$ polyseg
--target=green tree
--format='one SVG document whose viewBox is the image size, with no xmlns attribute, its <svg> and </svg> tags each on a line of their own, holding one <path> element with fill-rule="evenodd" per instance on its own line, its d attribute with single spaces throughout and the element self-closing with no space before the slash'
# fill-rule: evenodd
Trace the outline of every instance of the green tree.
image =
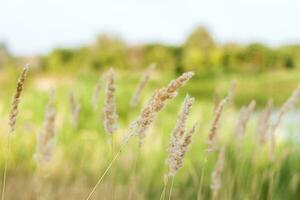
<svg viewBox="0 0 300 200">
<path fill-rule="evenodd" d="M 182 64 L 185 70 L 193 70 L 200 74 L 203 74 L 214 71 L 216 67 L 220 64 L 221 54 L 220 50 L 216 46 L 215 42 L 209 33 L 205 28 L 201 27 L 195 30 L 187 39 L 183 47 L 182 60 Z"/>
</svg>

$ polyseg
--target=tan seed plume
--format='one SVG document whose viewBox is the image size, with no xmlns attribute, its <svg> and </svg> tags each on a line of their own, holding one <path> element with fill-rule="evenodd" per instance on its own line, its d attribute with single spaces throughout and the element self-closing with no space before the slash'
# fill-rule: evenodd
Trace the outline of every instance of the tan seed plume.
<svg viewBox="0 0 300 200">
<path fill-rule="evenodd" d="M 42 165 L 46 164 L 51 161 L 52 155 L 53 146 L 54 138 L 56 134 L 55 128 L 56 110 L 55 110 L 53 97 L 54 95 L 54 91 L 51 91 L 49 96 L 49 100 L 48 104 L 46 108 L 46 112 L 43 126 L 41 131 L 38 135 L 37 138 L 37 144 L 35 158 L 38 164 Z"/>
<path fill-rule="evenodd" d="M 207 151 L 207 152 L 211 152 L 216 149 L 216 144 L 218 125 L 219 127 L 221 117 L 223 112 L 223 110 L 226 104 L 231 103 L 232 103 L 234 96 L 236 85 L 236 81 L 234 80 L 232 81 L 231 82 L 230 87 L 229 87 L 227 96 L 221 101 L 218 100 L 217 104 L 217 106 L 215 101 L 215 103 L 214 110 L 215 112 L 210 130 L 207 143 L 208 144 Z"/>
<path fill-rule="evenodd" d="M 240 114 L 236 127 L 235 132 L 235 136 L 239 139 L 241 139 L 243 136 L 244 135 L 247 124 L 255 108 L 256 104 L 255 100 L 251 101 L 247 107 L 242 107 L 241 110 Z"/>
<path fill-rule="evenodd" d="M 237 81 L 236 80 L 232 80 L 229 87 L 227 97 L 226 96 L 228 103 L 228 104 L 232 104 L 233 102 L 234 97 L 236 89 L 237 83 Z"/>
<path fill-rule="evenodd" d="M 217 109 L 220 102 L 221 101 L 220 96 L 216 90 L 213 95 L 213 101 L 214 107 L 214 111 L 215 113 Z"/>
<path fill-rule="evenodd" d="M 150 78 L 151 75 L 153 71 L 156 67 L 156 64 L 151 64 L 148 68 L 144 73 L 140 81 L 137 86 L 130 102 L 130 106 L 135 107 L 137 105 L 141 95 L 142 91 L 145 87 Z"/>
<path fill-rule="evenodd" d="M 18 108 L 20 101 L 21 93 L 22 93 L 25 81 L 28 69 L 29 69 L 29 65 L 27 63 L 24 67 L 22 72 L 19 78 L 17 85 L 16 93 L 15 94 L 12 101 L 11 108 L 9 116 L 9 131 L 10 133 L 14 132 L 15 128 L 16 121 L 18 113 Z"/>
<path fill-rule="evenodd" d="M 142 110 L 140 115 L 138 119 L 131 124 L 131 129 L 132 129 L 128 136 L 125 138 L 127 139 L 133 134 L 139 137 L 141 144 L 146 135 L 146 132 L 153 121 L 157 113 L 163 109 L 166 103 L 166 101 L 175 98 L 177 94 L 177 90 L 188 82 L 189 80 L 194 74 L 193 72 L 186 72 L 176 79 L 171 81 L 167 86 L 155 92 L 154 93 L 151 98 L 146 105 Z"/>
<path fill-rule="evenodd" d="M 97 108 L 98 103 L 100 95 L 101 90 L 103 85 L 103 78 L 104 77 L 100 76 L 95 90 L 93 96 L 92 101 L 93 109 L 96 110 Z"/>
<path fill-rule="evenodd" d="M 268 131 L 270 127 L 270 120 L 271 114 L 273 107 L 273 101 L 274 100 L 270 99 L 267 104 L 266 107 L 260 116 L 258 120 L 256 133 L 257 141 L 261 144 L 265 144 L 267 140 L 268 135 Z"/>
<path fill-rule="evenodd" d="M 75 128 L 78 126 L 78 122 L 79 118 L 80 110 L 81 107 L 78 101 L 76 100 L 74 95 L 73 92 L 70 92 L 69 97 L 71 113 L 72 126 Z"/>
<path fill-rule="evenodd" d="M 214 150 L 215 149 L 216 141 L 217 132 L 219 124 L 222 114 L 224 107 L 227 102 L 226 98 L 225 100 L 224 98 L 219 104 L 216 109 L 213 120 L 209 134 L 208 143 L 207 141 L 208 146 L 207 151 L 210 152 Z"/>
<path fill-rule="evenodd" d="M 191 137 L 195 130 L 195 126 L 193 126 L 191 130 L 187 131 L 186 130 L 186 121 L 190 111 L 191 106 L 193 105 L 194 100 L 195 99 L 187 95 L 184 101 L 180 112 L 178 116 L 176 126 L 172 132 L 168 151 L 168 163 L 169 169 L 168 176 L 174 176 L 178 170 L 182 167 L 183 163 L 183 159 L 187 150 L 188 147 L 191 142 Z"/>
<path fill-rule="evenodd" d="M 275 149 L 276 141 L 275 134 L 276 130 L 281 122 L 284 115 L 288 112 L 295 106 L 299 99 L 300 95 L 300 84 L 299 84 L 292 94 L 286 101 L 282 106 L 281 109 L 280 109 L 274 124 L 271 125 L 269 134 L 271 138 L 271 151 L 270 155 L 272 161 L 273 160 L 275 159 Z"/>
<path fill-rule="evenodd" d="M 214 200 L 218 198 L 219 192 L 219 191 L 221 188 L 222 184 L 221 180 L 222 176 L 222 173 L 224 169 L 225 156 L 225 152 L 224 147 L 220 150 L 219 154 L 218 159 L 213 172 L 212 174 L 211 181 L 212 199 Z"/>
<path fill-rule="evenodd" d="M 106 89 L 105 102 L 103 114 L 104 118 L 104 127 L 106 132 L 110 134 L 111 134 L 116 130 L 117 126 L 117 122 L 118 116 L 116 112 L 115 95 L 115 75 L 113 69 L 111 68 L 107 75 L 106 84 Z"/>
</svg>

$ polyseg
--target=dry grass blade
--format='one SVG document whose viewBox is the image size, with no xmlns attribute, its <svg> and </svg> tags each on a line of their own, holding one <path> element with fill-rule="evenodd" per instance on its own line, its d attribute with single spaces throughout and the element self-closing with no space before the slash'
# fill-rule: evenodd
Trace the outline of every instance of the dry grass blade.
<svg viewBox="0 0 300 200">
<path fill-rule="evenodd" d="M 130 106 L 134 107 L 138 104 L 142 91 L 145 87 L 150 78 L 151 75 L 153 71 L 156 67 L 156 64 L 151 64 L 148 68 L 144 73 L 140 80 L 140 81 L 137 86 L 130 102 Z"/>
</svg>

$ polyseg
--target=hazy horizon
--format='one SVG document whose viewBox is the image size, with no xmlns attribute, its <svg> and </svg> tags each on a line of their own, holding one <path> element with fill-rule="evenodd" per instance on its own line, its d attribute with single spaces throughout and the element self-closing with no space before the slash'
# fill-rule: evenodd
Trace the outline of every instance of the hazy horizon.
<svg viewBox="0 0 300 200">
<path fill-rule="evenodd" d="M 300 2 L 293 0 L 266 0 L 262 1 L 256 0 L 229 0 L 225 2 L 214 0 L 205 2 L 192 0 L 182 1 L 146 1 L 126 0 L 121 2 L 116 0 L 108 2 L 92 0 L 82 1 L 73 1 L 67 0 L 63 2 L 57 0 L 47 1 L 28 0 L 27 2 L 3 0 L 0 16 L 0 42 L 4 42 L 12 53 L 19 55 L 24 55 L 46 53 L 57 47 L 66 47 L 82 45 L 92 42 L 99 33 L 105 32 L 115 34 L 130 43 L 138 43 L 159 42 L 171 44 L 179 44 L 183 42 L 191 31 L 198 26 L 206 26 L 215 39 L 220 43 L 229 42 L 247 43 L 254 42 L 260 42 L 274 46 L 285 44 L 300 43 L 300 28 L 297 19 L 300 8 Z"/>
</svg>

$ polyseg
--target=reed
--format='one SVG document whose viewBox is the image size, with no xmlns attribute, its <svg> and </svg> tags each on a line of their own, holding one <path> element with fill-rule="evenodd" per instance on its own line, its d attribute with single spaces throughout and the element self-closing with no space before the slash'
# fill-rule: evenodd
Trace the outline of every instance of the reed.
<svg viewBox="0 0 300 200">
<path fill-rule="evenodd" d="M 117 129 L 117 124 L 118 116 L 116 112 L 115 95 L 115 90 L 116 92 L 115 85 L 115 74 L 112 68 L 111 68 L 108 73 L 107 75 L 106 82 L 106 89 L 105 102 L 103 111 L 104 121 L 104 126 L 106 133 L 111 134 Z"/>
<path fill-rule="evenodd" d="M 8 161 L 11 150 L 11 135 L 15 130 L 16 122 L 18 113 L 18 109 L 22 92 L 24 87 L 25 82 L 27 73 L 29 69 L 29 64 L 26 64 L 23 69 L 19 77 L 17 84 L 16 92 L 14 96 L 13 96 L 8 122 L 9 128 L 9 132 L 7 137 L 6 146 L 5 150 L 6 150 L 5 156 L 3 176 L 2 186 L 2 190 L 1 199 L 3 200 L 5 199 L 6 181 L 7 171 L 8 165 Z"/>
<path fill-rule="evenodd" d="M 141 78 L 140 81 L 137 86 L 133 95 L 131 99 L 130 104 L 131 107 L 135 107 L 138 103 L 143 90 L 148 82 L 150 78 L 152 73 L 156 67 L 156 64 L 150 64 L 149 66 L 144 73 Z"/>
<path fill-rule="evenodd" d="M 237 124 L 235 130 L 235 135 L 237 139 L 241 139 L 244 135 L 246 128 L 248 122 L 255 108 L 256 104 L 255 100 L 251 101 L 247 107 L 242 107 L 240 112 L 240 116 L 239 116 Z"/>
<path fill-rule="evenodd" d="M 15 131 L 15 127 L 18 113 L 18 109 L 22 92 L 24 87 L 25 82 L 27 73 L 30 65 L 26 64 L 23 69 L 19 78 L 17 85 L 16 92 L 13 98 L 9 115 L 9 133 L 11 133 Z"/>
<path fill-rule="evenodd" d="M 123 143 L 119 149 L 114 155 L 112 160 L 109 164 L 88 195 L 86 199 L 87 200 L 91 199 L 95 191 L 102 181 L 104 177 L 108 172 L 111 168 L 113 164 L 118 158 L 128 143 L 130 139 L 134 134 L 139 137 L 141 143 L 141 139 L 145 137 L 145 133 L 153 121 L 156 114 L 164 108 L 166 101 L 175 98 L 178 89 L 184 85 L 194 74 L 193 72 L 186 72 L 176 79 L 171 81 L 167 86 L 155 92 L 154 93 L 148 102 L 148 104 L 142 110 L 139 118 L 131 123 L 129 127 L 129 132 L 125 136 Z"/>
<path fill-rule="evenodd" d="M 268 134 L 267 136 L 271 123 L 271 115 L 273 107 L 273 101 L 271 98 L 267 103 L 266 107 L 259 117 L 257 122 L 257 126 L 256 133 L 257 142 L 262 145 L 266 143 L 266 142 L 269 137 Z"/>
<path fill-rule="evenodd" d="M 73 92 L 70 92 L 69 94 L 69 98 L 71 114 L 71 122 L 73 127 L 76 128 L 78 127 L 78 123 L 80 112 L 81 107 L 79 102 L 76 99 Z"/>
<path fill-rule="evenodd" d="M 225 151 L 223 146 L 220 150 L 219 154 L 218 159 L 211 177 L 211 184 L 212 196 L 212 200 L 216 200 L 218 198 L 220 189 L 221 189 L 222 183 L 222 173 L 224 169 L 225 155 Z"/>
<path fill-rule="evenodd" d="M 211 152 L 216 149 L 216 144 L 217 132 L 220 121 L 224 107 L 227 102 L 226 98 L 225 100 L 224 98 L 219 104 L 216 109 L 215 114 L 213 118 L 212 124 L 210 130 L 207 143 L 208 144 L 207 151 L 207 152 Z"/>
<path fill-rule="evenodd" d="M 236 80 L 232 80 L 230 83 L 230 85 L 228 89 L 227 97 L 226 98 L 228 102 L 228 104 L 232 104 L 234 100 L 235 92 L 236 92 L 237 82 Z"/>
<path fill-rule="evenodd" d="M 141 145 L 143 141 L 146 136 L 146 133 L 149 127 L 152 123 L 154 119 L 158 112 L 159 112 L 165 107 L 167 100 L 169 100 L 175 98 L 177 94 L 177 90 L 181 87 L 185 85 L 194 74 L 193 72 L 186 72 L 176 79 L 171 81 L 167 86 L 155 92 L 154 93 L 146 105 L 142 110 L 140 115 L 138 119 L 134 121 L 131 125 L 131 128 L 133 132 L 133 134 L 137 136 L 140 140 Z M 129 136 L 133 135 L 132 134 L 131 132 Z"/>
<path fill-rule="evenodd" d="M 269 134 L 271 138 L 270 158 L 272 161 L 275 160 L 275 154 L 276 138 L 275 133 L 282 120 L 283 116 L 288 112 L 295 106 L 299 99 L 300 95 L 300 84 L 299 84 L 292 94 L 285 102 L 280 109 L 278 113 L 274 123 L 271 126 L 269 130 Z"/>
<path fill-rule="evenodd" d="M 54 92 L 52 89 L 49 94 L 49 98 L 47 108 L 46 106 L 45 116 L 42 128 L 40 132 L 37 136 L 37 142 L 35 155 L 35 159 L 38 165 L 39 166 L 43 166 L 47 164 L 51 161 L 52 157 L 53 145 L 56 133 L 55 126 L 56 114 L 56 110 L 54 104 Z"/>
<path fill-rule="evenodd" d="M 168 172 L 165 176 L 164 184 L 164 188 L 162 193 L 162 197 L 164 197 L 168 181 L 168 177 L 172 177 L 172 182 L 169 194 L 169 199 L 171 198 L 173 185 L 174 177 L 179 169 L 183 166 L 183 160 L 185 156 L 186 152 L 191 141 L 192 136 L 195 131 L 195 124 L 190 130 L 186 130 L 186 121 L 188 116 L 190 112 L 191 106 L 192 106 L 194 102 L 194 98 L 193 98 L 188 95 L 185 98 L 184 102 L 183 102 L 181 110 L 177 118 L 176 126 L 175 127 L 171 134 L 171 135 L 168 152 L 168 157 L 167 161 L 168 165 Z"/>
<path fill-rule="evenodd" d="M 35 187 L 36 193 L 36 198 L 41 199 L 47 196 L 46 191 L 46 187 L 45 186 L 47 182 L 46 180 L 49 175 L 49 171 L 47 168 L 52 161 L 53 149 L 56 132 L 55 128 L 56 114 L 56 110 L 54 104 L 54 90 L 49 91 L 49 98 L 48 103 L 46 107 L 43 125 L 40 131 L 37 135 L 36 150 L 34 156 L 37 166 Z"/>
<path fill-rule="evenodd" d="M 235 92 L 237 83 L 236 80 L 232 80 L 230 84 L 227 95 L 223 100 L 219 101 L 218 100 L 218 104 L 215 103 L 214 110 L 214 114 L 212 122 L 208 136 L 206 152 L 203 165 L 201 172 L 199 183 L 197 194 L 197 199 L 201 199 L 202 188 L 203 180 L 205 176 L 205 172 L 207 160 L 208 158 L 208 154 L 214 151 L 218 148 L 217 146 L 218 134 L 218 130 L 220 123 L 221 118 L 224 108 L 227 104 L 232 104 L 234 99 Z"/>
<path fill-rule="evenodd" d="M 183 159 L 187 150 L 188 147 L 191 142 L 191 137 L 195 130 L 195 124 L 188 132 L 186 129 L 186 121 L 190 111 L 192 104 L 193 106 L 194 99 L 188 95 L 187 94 L 184 101 L 182 106 L 181 111 L 178 116 L 175 129 L 172 131 L 168 152 L 168 164 L 169 168 L 167 176 L 175 176 L 176 172 L 182 167 L 183 163 Z"/>
<path fill-rule="evenodd" d="M 233 102 L 235 92 L 237 83 L 236 80 L 232 80 L 230 84 L 227 95 L 224 99 L 220 101 L 219 99 L 214 101 L 214 114 L 211 126 L 208 136 L 208 140 L 207 142 L 208 146 L 207 148 L 207 152 L 211 152 L 216 149 L 216 146 L 217 132 L 220 122 L 223 111 L 224 108 L 226 104 L 232 104 Z"/>
<path fill-rule="evenodd" d="M 103 79 L 102 75 L 101 75 L 98 80 L 98 82 L 96 86 L 95 90 L 92 97 L 92 104 L 94 111 L 96 111 L 98 104 L 99 99 L 102 87 L 103 87 Z"/>
</svg>

